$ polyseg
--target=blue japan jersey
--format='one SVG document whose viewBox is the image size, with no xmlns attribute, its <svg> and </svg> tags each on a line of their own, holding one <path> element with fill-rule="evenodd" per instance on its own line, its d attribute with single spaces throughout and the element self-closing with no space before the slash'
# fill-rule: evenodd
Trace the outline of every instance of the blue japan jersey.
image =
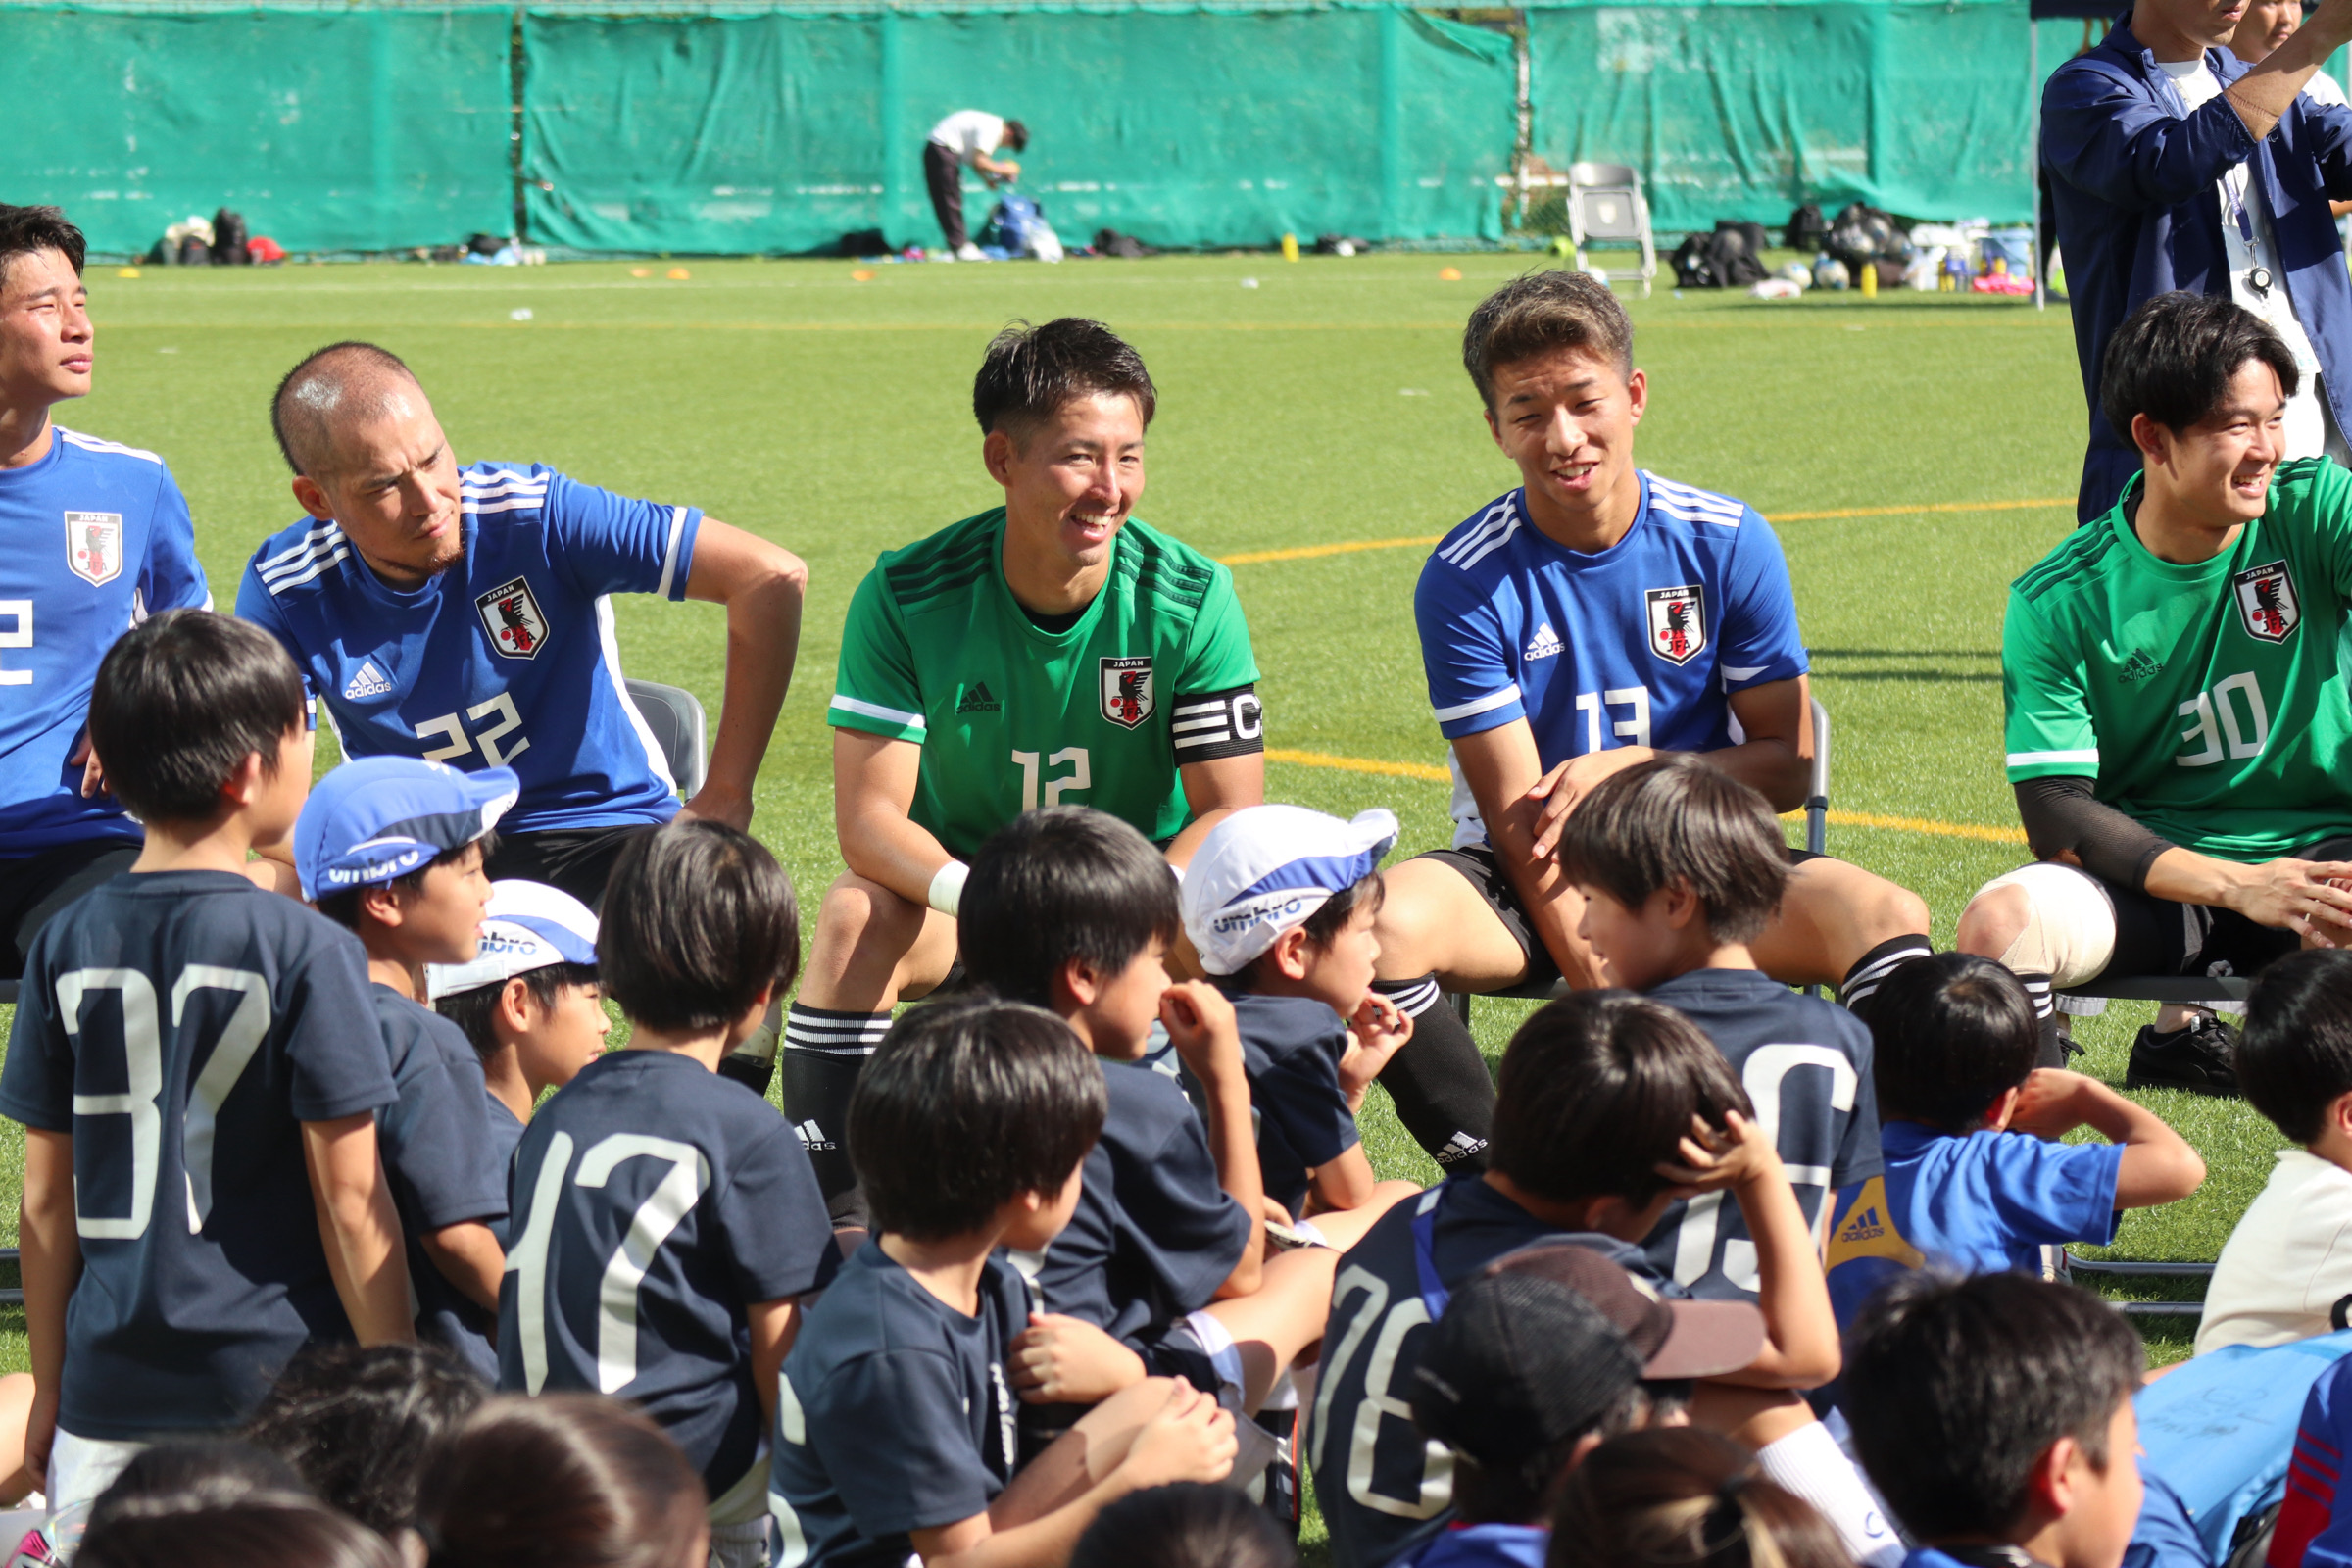
<svg viewBox="0 0 2352 1568">
<path fill-rule="evenodd" d="M 1840 1328 L 1846 1327 L 1870 1297 L 1894 1275 L 1931 1263 L 1972 1274 L 2040 1268 L 2039 1247 L 2066 1243 L 2112 1244 L 2121 1215 L 2114 1200 L 2124 1146 L 2110 1143 L 2061 1144 L 2017 1132 L 1982 1130 L 1956 1137 L 1909 1120 L 1895 1120 L 1883 1127 L 1884 1173 L 1838 1193 L 1826 1256 L 1828 1286 Z"/>
<path fill-rule="evenodd" d="M 1017 1408 L 1002 1364 L 1011 1338 L 1027 1325 L 1027 1297 L 1018 1275 L 1003 1258 L 990 1259 L 978 1284 L 978 1313 L 969 1316 L 940 1299 L 870 1240 L 846 1263 L 804 1323 L 783 1367 L 770 1463 L 769 1508 L 781 1542 L 775 1561 L 803 1568 L 898 1568 L 913 1559 L 909 1532 L 949 1526 L 984 1512 L 1011 1479 L 1017 1460 Z"/>
<path fill-rule="evenodd" d="M 85 800 L 78 794 L 83 768 L 67 762 L 83 734 L 91 686 L 104 655 L 123 632 L 154 612 L 212 604 L 197 561 L 188 507 L 161 457 L 54 426 L 50 452 L 36 464 L 0 471 L 0 859 L 29 856 L 81 840 L 113 838 L 139 843 L 142 831 L 112 796 Z"/>
<path fill-rule="evenodd" d="M 535 1395 L 550 1389 L 601 1393 L 635 1403 L 668 1432 L 717 1498 L 746 1478 L 757 1460 L 763 1420 L 748 1350 L 748 1305 L 797 1297 L 824 1282 L 838 1261 L 830 1221 L 806 1152 L 790 1125 L 762 1098 L 681 1054 L 623 1049 L 592 1062 L 538 1110 L 517 1147 L 512 1182 L 514 1200 L 499 1324 L 499 1388 Z"/>
<path fill-rule="evenodd" d="M 1442 1315 L 1450 1294 L 1489 1262 L 1540 1241 L 1566 1241 L 1597 1250 L 1665 1298 L 1690 1294 L 1651 1269 L 1639 1250 L 1605 1235 L 1562 1233 L 1474 1175 L 1456 1177 L 1388 1210 L 1339 1261 L 1320 1372 L 1306 1429 L 1307 1452 L 1336 1568 L 1384 1568 L 1438 1539 L 1451 1521 L 1452 1454 L 1445 1446 L 1422 1436 L 1408 1413 L 1415 1369 L 1431 1324 Z"/>
<path fill-rule="evenodd" d="M 0 1086 L 0 1115 L 72 1138 L 77 1225 L 84 1269 L 69 1302 L 60 1425 L 76 1436 L 114 1441 L 226 1428 L 249 1416 L 285 1363 L 310 1341 L 347 1341 L 351 1333 L 321 1243 L 299 1124 L 375 1112 L 397 1097 L 368 994 L 365 954 L 355 936 L 302 906 L 228 872 L 193 871 L 119 875 L 63 910 L 33 942 Z"/>
<path fill-rule="evenodd" d="M 269 539 L 251 560 L 239 588 L 236 613 L 270 630 L 292 653 L 331 716 L 346 756 L 418 756 L 466 769 L 507 765 L 519 776 L 520 799 L 500 824 L 504 832 L 528 832 L 665 822 L 675 811 L 674 785 L 659 742 L 626 693 L 609 595 L 640 592 L 683 599 L 702 514 L 695 509 L 629 500 L 543 467 L 483 463 L 462 469 L 465 558 L 413 592 L 391 587 L 366 565 L 336 523 L 307 519 Z"/>
<path fill-rule="evenodd" d="M 477 1055 L 457 1025 L 381 983 L 370 988 L 399 1098 L 377 1114 L 380 1150 L 403 1228 L 419 1339 L 452 1349 L 489 1383 L 497 1377 L 497 1358 L 490 1337 L 495 1316 L 447 1281 L 420 1243 L 424 1235 L 464 1221 L 503 1221 L 507 1205 L 507 1167 L 492 1147 L 487 1093 Z"/>
<path fill-rule="evenodd" d="M 1221 1188 L 1201 1121 L 1176 1081 L 1139 1063 L 1102 1061 L 1108 1104 L 1102 1133 L 1084 1162 L 1081 1196 L 1071 1221 L 1047 1249 L 1036 1277 L 1046 1311 L 1081 1318 L 1140 1349 L 1169 1323 L 1207 1304 L 1240 1260 L 1249 1240 L 1250 1218 Z"/>
<path fill-rule="evenodd" d="M 1882 1157 L 1870 1031 L 1844 1007 L 1799 994 L 1754 969 L 1700 969 L 1665 981 L 1646 993 L 1649 999 L 1676 1008 L 1697 1024 L 1740 1075 L 1764 1132 L 1773 1139 L 1805 1218 L 1818 1237 L 1827 1221 L 1833 1194 L 1880 1174 Z M 1642 1247 L 1652 1266 L 1699 1298 L 1755 1300 L 1759 1285 L 1755 1250 L 1737 1202 L 1720 1193 L 1672 1203 Z"/>
<path fill-rule="evenodd" d="M 1744 503 L 1641 473 L 1640 510 L 1626 537 L 1598 555 L 1569 551 L 1541 533 L 1526 516 L 1523 490 L 1503 496 L 1447 534 L 1424 566 L 1416 589 L 1415 610 L 1434 715 L 1448 741 L 1526 719 L 1545 769 L 1574 757 L 1625 745 L 1699 753 L 1737 744 L 1727 695 L 1808 672 L 1785 559 L 1768 523 Z M 1483 843 L 1484 827 L 1456 770 L 1456 847 Z"/>
<path fill-rule="evenodd" d="M 1257 1130 L 1257 1144 L 1264 1193 L 1298 1218 L 1311 1191 L 1311 1171 L 1338 1158 L 1361 1140 L 1338 1078 L 1338 1066 L 1349 1044 L 1347 1026 L 1334 1009 L 1313 998 L 1258 995 L 1234 986 L 1224 991 L 1235 1007 Z"/>
</svg>

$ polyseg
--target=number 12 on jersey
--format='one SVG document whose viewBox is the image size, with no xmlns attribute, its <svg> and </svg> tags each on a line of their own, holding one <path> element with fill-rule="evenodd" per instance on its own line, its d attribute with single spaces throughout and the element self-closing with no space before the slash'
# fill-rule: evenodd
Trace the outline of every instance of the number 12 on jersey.
<svg viewBox="0 0 2352 1568">
<path fill-rule="evenodd" d="M 1088 790 L 1092 784 L 1089 753 L 1086 748 L 1073 747 L 1055 752 L 1044 759 L 1046 767 L 1058 768 L 1067 763 L 1074 764 L 1073 771 L 1060 777 L 1045 778 L 1043 805 L 1050 807 L 1061 805 L 1067 792 Z M 1040 808 L 1041 759 L 1040 753 L 1015 750 L 1010 758 L 1022 774 L 1022 809 L 1026 811 Z"/>
</svg>

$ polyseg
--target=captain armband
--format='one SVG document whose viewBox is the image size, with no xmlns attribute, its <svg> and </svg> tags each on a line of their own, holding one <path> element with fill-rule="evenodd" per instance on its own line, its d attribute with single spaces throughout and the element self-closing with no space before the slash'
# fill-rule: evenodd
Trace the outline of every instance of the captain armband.
<svg viewBox="0 0 2352 1568">
<path fill-rule="evenodd" d="M 1171 716 L 1172 747 L 1179 765 L 1264 752 L 1262 708 L 1252 683 L 1219 692 L 1179 696 Z"/>
</svg>

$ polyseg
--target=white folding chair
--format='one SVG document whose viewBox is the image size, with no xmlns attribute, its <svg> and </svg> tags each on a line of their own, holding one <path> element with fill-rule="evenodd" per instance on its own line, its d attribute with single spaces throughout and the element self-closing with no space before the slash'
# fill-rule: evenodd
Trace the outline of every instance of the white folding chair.
<svg viewBox="0 0 2352 1568">
<path fill-rule="evenodd" d="M 1606 275 L 1591 266 L 1587 251 L 1595 244 L 1638 247 L 1642 256 L 1640 275 L 1642 297 L 1648 298 L 1658 267 L 1650 218 L 1639 172 L 1629 165 L 1581 162 L 1570 165 L 1568 172 L 1567 213 L 1577 267 L 1597 276 Z"/>
<path fill-rule="evenodd" d="M 1826 832 L 1831 773 L 1831 719 L 1824 705 L 1815 697 L 1810 704 L 1814 735 L 1814 750 L 1808 795 L 1804 805 L 1806 849 L 1815 855 L 1826 854 Z M 1524 1000 L 1552 1000 L 1569 994 L 1571 988 L 1563 978 L 1546 981 L 1532 981 L 1476 995 Z M 1447 993 L 1446 1000 L 1467 1025 L 1469 1021 L 1472 993 Z"/>
</svg>

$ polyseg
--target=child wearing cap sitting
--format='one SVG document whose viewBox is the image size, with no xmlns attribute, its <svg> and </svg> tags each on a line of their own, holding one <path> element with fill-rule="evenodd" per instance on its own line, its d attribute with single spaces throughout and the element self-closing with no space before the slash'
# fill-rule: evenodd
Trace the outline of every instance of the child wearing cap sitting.
<svg viewBox="0 0 2352 1568">
<path fill-rule="evenodd" d="M 1290 805 L 1247 807 L 1222 820 L 1198 850 L 1178 896 L 1186 930 L 1208 976 L 1233 1004 L 1257 1129 L 1256 1143 L 1265 1197 L 1281 1205 L 1309 1239 L 1321 1239 L 1308 1214 L 1362 1209 L 1368 1218 L 1420 1189 L 1409 1181 L 1377 1182 L 1354 1122 L 1369 1084 L 1412 1036 L 1411 1020 L 1370 988 L 1379 947 L 1372 930 L 1385 891 L 1378 863 L 1396 839 L 1396 817 L 1386 809 L 1367 810 L 1349 822 Z"/>
<path fill-rule="evenodd" d="M 1412 1373 L 1410 1406 L 1415 1426 L 1453 1454 L 1453 1523 L 1396 1568 L 1544 1568 L 1554 1502 L 1571 1473 L 1606 1437 L 1678 1418 L 1690 1381 L 1739 1371 L 1751 1362 L 1766 1341 L 1761 1311 L 1746 1302 L 1662 1299 L 1598 1251 L 1573 1243 L 1539 1243 L 1497 1259 L 1450 1298 Z"/>
<path fill-rule="evenodd" d="M 301 675 L 272 637 L 229 616 L 186 609 L 158 614 L 120 637 L 101 662 L 90 697 L 89 738 L 113 791 L 144 824 L 145 845 L 129 872 L 98 887 L 52 918 L 31 946 L 0 1086 L 0 1114 L 25 1125 L 20 1235 L 27 1348 L 35 1386 L 24 1454 L 56 1509 L 90 1501 L 149 1440 L 224 1431 L 249 1417 L 289 1360 L 313 1339 L 401 1342 L 413 1333 L 400 1230 L 379 1159 L 375 1111 L 397 1098 L 380 1041 L 368 1027 L 366 956 L 348 932 L 244 877 L 249 852 L 282 844 L 309 789 L 311 751 Z"/>
<path fill-rule="evenodd" d="M 494 1158 L 503 1174 L 542 1095 L 564 1085 L 603 1053 L 612 1022 L 604 1009 L 596 965 L 597 916 L 576 898 L 547 884 L 512 879 L 492 883 L 478 954 L 470 963 L 433 965 L 427 974 L 436 1011 L 463 1030 L 482 1065 Z M 496 1228 L 503 1246 L 508 1239 L 503 1221 Z"/>
<path fill-rule="evenodd" d="M 480 1063 L 462 1031 L 425 1005 L 427 965 L 473 959 L 489 885 L 481 870 L 485 840 L 518 790 L 514 773 L 497 767 L 470 774 L 419 759 L 381 757 L 347 762 L 322 777 L 304 808 L 292 840 L 303 895 L 329 918 L 355 932 L 368 955 L 371 1001 L 399 1098 L 377 1113 L 383 1157 L 406 1236 L 418 1338 L 454 1350 L 488 1380 L 497 1368 L 492 1337 L 506 1253 L 493 1226 L 507 1214 L 507 1164 L 495 1153 Z"/>
</svg>

